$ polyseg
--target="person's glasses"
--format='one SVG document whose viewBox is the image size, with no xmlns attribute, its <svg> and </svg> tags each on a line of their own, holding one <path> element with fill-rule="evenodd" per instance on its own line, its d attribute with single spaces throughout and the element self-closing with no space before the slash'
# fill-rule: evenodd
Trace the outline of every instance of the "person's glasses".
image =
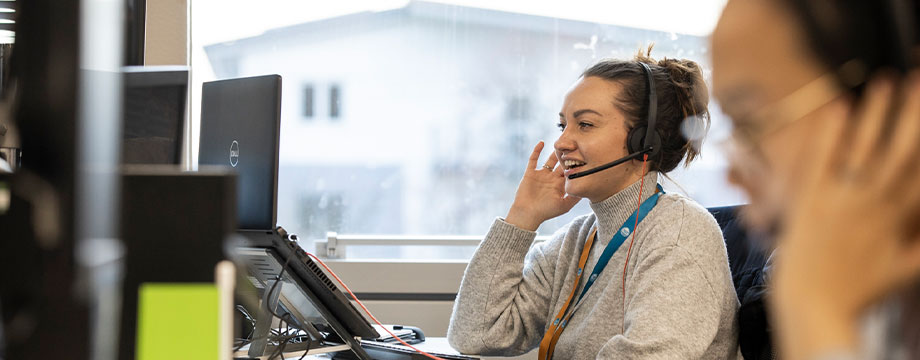
<svg viewBox="0 0 920 360">
<path fill-rule="evenodd" d="M 745 116 L 733 120 L 732 139 L 739 145 L 752 148 L 759 148 L 762 141 L 786 128 L 839 97 L 843 92 L 836 80 L 835 73 L 826 73 L 790 93 L 779 100 L 763 107 Z"/>
<path fill-rule="evenodd" d="M 745 116 L 733 118 L 732 139 L 740 145 L 747 147 L 759 148 L 762 141 L 829 103 L 844 93 L 844 86 L 854 88 L 864 83 L 867 75 L 866 67 L 860 60 L 854 59 L 844 63 L 834 71 L 828 72 L 793 91 L 780 99 L 759 109 Z"/>
</svg>

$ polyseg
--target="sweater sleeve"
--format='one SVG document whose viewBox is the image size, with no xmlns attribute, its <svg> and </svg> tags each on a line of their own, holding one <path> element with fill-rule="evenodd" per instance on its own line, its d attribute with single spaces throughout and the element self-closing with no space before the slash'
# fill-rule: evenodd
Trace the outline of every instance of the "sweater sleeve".
<svg viewBox="0 0 920 360">
<path fill-rule="evenodd" d="M 556 234 L 557 239 L 530 247 L 537 233 L 518 228 L 498 218 L 471 260 L 465 272 L 454 307 L 448 331 L 448 342 L 461 353 L 505 355 L 523 354 L 535 347 L 542 337 L 550 304 L 554 266 L 555 261 L 548 260 L 543 248 L 549 243 L 554 243 L 566 233 L 562 230 Z"/>
<path fill-rule="evenodd" d="M 625 303 L 624 335 L 615 335 L 603 346 L 598 355 L 597 359 L 700 359 L 712 343 L 719 330 L 721 321 L 727 316 L 734 316 L 734 308 L 723 306 L 725 293 L 715 290 L 703 267 L 719 266 L 713 262 L 719 259 L 702 259 L 677 244 L 655 249 L 640 259 L 632 275 L 628 275 Z"/>
</svg>

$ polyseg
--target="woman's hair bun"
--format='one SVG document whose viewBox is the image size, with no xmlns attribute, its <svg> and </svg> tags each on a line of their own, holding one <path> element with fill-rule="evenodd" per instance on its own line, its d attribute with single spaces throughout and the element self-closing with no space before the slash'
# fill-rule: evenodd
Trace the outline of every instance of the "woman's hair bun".
<svg viewBox="0 0 920 360">
<path fill-rule="evenodd" d="M 665 57 L 657 61 L 657 65 L 668 75 L 668 84 L 673 88 L 679 102 L 682 117 L 679 125 L 683 138 L 688 141 L 681 147 L 686 157 L 685 165 L 687 165 L 700 155 L 702 140 L 708 130 L 710 124 L 708 108 L 709 98 L 709 92 L 704 80 L 702 69 L 696 62 L 690 60 L 670 58 Z M 651 60 L 650 55 L 651 47 L 650 45 L 645 55 L 647 59 Z"/>
<path fill-rule="evenodd" d="M 691 104 L 708 104 L 709 100 L 709 94 L 708 89 L 704 81 L 702 69 L 696 62 L 685 59 L 663 58 L 657 62 L 657 65 L 663 69 L 669 76 L 672 85 L 682 90 L 684 94 L 684 99 L 688 100 Z"/>
</svg>

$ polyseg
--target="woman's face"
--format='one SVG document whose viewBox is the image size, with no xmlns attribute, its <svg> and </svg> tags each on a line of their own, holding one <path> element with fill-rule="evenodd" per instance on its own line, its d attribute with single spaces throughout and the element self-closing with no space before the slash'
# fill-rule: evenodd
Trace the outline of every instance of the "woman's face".
<svg viewBox="0 0 920 360">
<path fill-rule="evenodd" d="M 627 155 L 626 140 L 627 132 L 626 117 L 613 103 L 622 88 L 619 83 L 595 77 L 585 77 L 576 82 L 566 96 L 560 113 L 559 126 L 562 132 L 554 145 L 556 155 L 564 169 L 566 176 L 602 165 Z M 565 190 L 567 194 L 590 199 L 593 202 L 603 201 L 639 179 L 641 171 L 641 162 L 631 161 L 621 165 L 590 175 L 574 179 L 566 179 Z"/>
<path fill-rule="evenodd" d="M 808 162 L 809 135 L 821 131 L 828 106 L 824 104 L 807 104 L 810 96 L 801 96 L 801 89 L 810 88 L 827 72 L 811 55 L 803 39 L 804 35 L 792 15 L 776 1 L 764 0 L 747 0 L 743 1 L 729 1 L 712 36 L 713 64 L 713 92 L 723 110 L 732 120 L 734 135 L 729 149 L 730 167 L 730 180 L 746 192 L 751 202 L 744 217 L 748 224 L 760 230 L 769 230 L 779 222 L 785 203 L 795 195 L 796 175 Z M 794 96 L 797 104 L 808 109 L 790 117 L 795 111 L 770 112 L 781 105 L 788 105 Z"/>
</svg>

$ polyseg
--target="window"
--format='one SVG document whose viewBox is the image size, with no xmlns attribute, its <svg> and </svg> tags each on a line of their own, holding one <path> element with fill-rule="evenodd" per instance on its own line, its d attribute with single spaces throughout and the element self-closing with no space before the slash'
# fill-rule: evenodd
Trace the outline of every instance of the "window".
<svg viewBox="0 0 920 360">
<path fill-rule="evenodd" d="M 689 58 L 699 62 L 709 74 L 708 35 L 726 0 L 667 0 L 625 3 L 452 0 L 427 1 L 359 0 L 344 2 L 305 2 L 293 0 L 266 0 L 255 5 L 239 0 L 192 3 L 192 89 L 200 89 L 201 81 L 275 73 L 283 77 L 282 120 L 278 223 L 300 236 L 306 248 L 329 231 L 350 234 L 412 235 L 483 235 L 495 217 L 506 215 L 533 144 L 542 139 L 551 145 L 559 134 L 555 126 L 565 92 L 584 69 L 603 57 L 630 58 L 642 44 L 656 43 L 653 56 Z M 737 204 L 745 200 L 725 182 L 725 160 L 717 144 L 729 134 L 728 123 L 713 103 L 712 127 L 703 147 L 701 159 L 686 170 L 680 168 L 670 174 L 690 196 L 706 206 Z M 388 248 L 367 256 L 460 258 L 470 256 L 467 250 Z M 544 223 L 538 232 L 548 235 L 578 215 L 591 212 L 585 200 L 569 213 Z M 295 79 L 325 79 L 308 87 L 291 85 Z M 328 114 L 328 122 L 301 120 L 312 116 L 318 120 Z M 665 180 L 664 187 L 682 191 Z"/>
<path fill-rule="evenodd" d="M 314 89 L 312 85 L 305 85 L 303 93 L 303 116 L 308 119 L 313 118 L 314 114 Z"/>
<path fill-rule="evenodd" d="M 332 192 L 320 191 L 307 193 L 301 199 L 299 212 L 304 218 L 304 224 L 306 228 L 311 229 L 310 233 L 301 233 L 298 235 L 310 238 L 320 238 L 325 236 L 326 231 L 341 231 L 343 208 L 343 195 Z"/>
<path fill-rule="evenodd" d="M 507 104 L 507 112 L 506 119 L 510 121 L 527 121 L 532 117 L 531 110 L 531 106 L 529 98 L 519 96 L 515 96 L 510 98 Z"/>
<path fill-rule="evenodd" d="M 340 113 L 341 102 L 340 93 L 340 89 L 338 85 L 331 85 L 329 91 L 329 117 L 334 121 L 339 119 Z"/>
</svg>

